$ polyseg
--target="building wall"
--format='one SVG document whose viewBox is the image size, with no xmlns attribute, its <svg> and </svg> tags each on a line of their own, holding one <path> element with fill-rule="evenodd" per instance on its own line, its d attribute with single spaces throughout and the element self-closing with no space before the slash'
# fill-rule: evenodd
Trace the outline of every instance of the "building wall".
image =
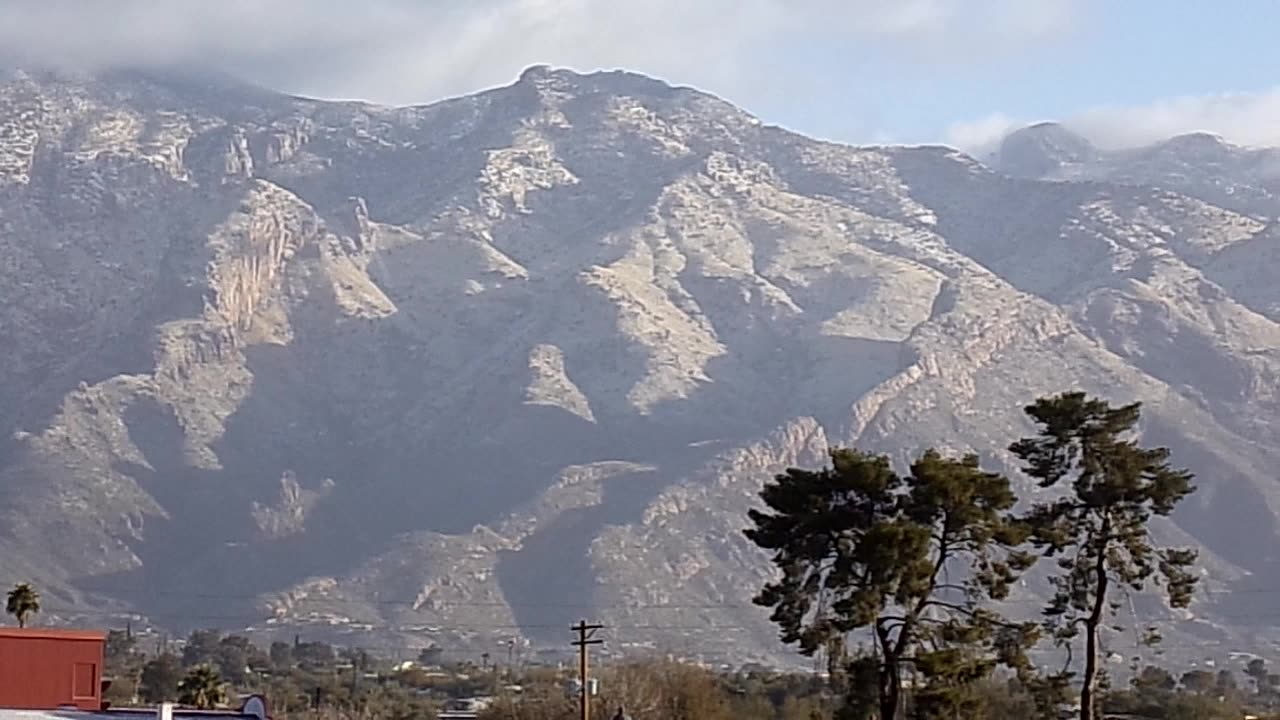
<svg viewBox="0 0 1280 720">
<path fill-rule="evenodd" d="M 64 705 L 72 705 L 85 710 L 98 710 L 101 706 L 101 682 L 105 641 L 101 634 L 82 632 L 2 629 L 0 633 L 0 708 L 25 709 L 54 709 Z"/>
</svg>

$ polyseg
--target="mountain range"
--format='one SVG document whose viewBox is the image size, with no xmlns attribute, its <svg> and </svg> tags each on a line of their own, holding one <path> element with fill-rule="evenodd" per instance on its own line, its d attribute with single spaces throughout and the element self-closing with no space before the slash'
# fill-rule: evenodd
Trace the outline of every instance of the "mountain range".
<svg viewBox="0 0 1280 720">
<path fill-rule="evenodd" d="M 1018 476 L 1008 443 L 1032 431 L 1020 409 L 1038 396 L 1073 388 L 1144 405 L 1143 441 L 1172 447 L 1175 462 L 1196 472 L 1199 491 L 1157 531 L 1162 541 L 1200 547 L 1205 583 L 1190 610 L 1176 614 L 1148 595 L 1131 599 L 1128 624 L 1164 623 L 1172 648 L 1223 654 L 1280 638 L 1271 606 L 1280 590 L 1280 150 L 1237 147 L 1204 133 L 1111 152 L 1054 123 L 1021 128 L 981 159 L 941 146 L 856 147 L 814 140 L 771 125 L 712 95 L 627 72 L 578 73 L 537 65 L 509 86 L 422 106 L 396 108 L 291 97 L 210 74 L 0 70 L 0 475 L 0 576 L 33 581 L 43 589 L 46 621 L 122 625 L 127 618 L 177 630 L 206 626 L 342 638 L 385 649 L 566 646 L 579 617 L 606 623 L 610 647 L 769 660 L 786 657 L 762 611 L 749 603 L 771 566 L 741 533 L 762 483 L 787 466 L 823 464 L 828 446 L 884 451 L 901 465 L 925 448 L 978 452 L 987 467 Z M 1039 591 L 1033 576 L 1009 602 L 1033 614 Z"/>
</svg>

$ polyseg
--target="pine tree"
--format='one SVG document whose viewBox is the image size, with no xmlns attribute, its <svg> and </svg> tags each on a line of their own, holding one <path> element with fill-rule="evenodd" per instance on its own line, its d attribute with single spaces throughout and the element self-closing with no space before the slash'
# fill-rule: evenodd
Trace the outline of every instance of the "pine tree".
<svg viewBox="0 0 1280 720">
<path fill-rule="evenodd" d="M 976 455 L 953 460 L 930 450 L 916 461 L 905 479 L 892 472 L 888 459 L 847 449 L 831 452 L 832 467 L 816 471 L 791 469 L 766 485 L 760 496 L 771 512 L 750 511 L 753 527 L 745 532 L 754 543 L 771 552 L 782 578 L 767 584 L 754 601 L 773 610 L 771 618 L 781 629 L 781 638 L 808 655 L 845 646 L 845 637 L 856 630 L 869 631 L 876 653 L 850 660 L 843 678 L 849 714 L 875 710 L 883 720 L 895 719 L 900 712 L 904 670 L 914 667 L 942 669 L 957 646 L 987 658 L 993 654 L 994 629 L 1004 624 L 997 616 L 978 607 L 980 599 L 1004 599 L 1011 583 L 1035 558 L 1016 549 L 1026 538 L 1026 531 L 1007 514 L 1016 500 L 1005 477 L 981 471 Z M 963 678 L 950 669 L 947 678 L 938 678 L 939 687 Z M 990 663 L 983 665 L 970 668 L 979 676 Z M 952 583 L 949 571 L 967 579 Z"/>
<path fill-rule="evenodd" d="M 1068 492 L 1058 499 L 1036 504 L 1024 518 L 1031 529 L 1031 542 L 1048 557 L 1057 557 L 1058 573 L 1051 578 L 1055 592 L 1044 612 L 1057 640 L 1070 643 L 1083 627 L 1085 638 L 1085 666 L 1082 678 L 1080 720 L 1093 720 L 1096 712 L 1100 652 L 1099 635 L 1116 588 L 1142 590 L 1152 578 L 1163 585 L 1172 607 L 1187 606 L 1196 582 L 1189 569 L 1197 557 L 1193 550 L 1155 547 L 1148 531 L 1152 515 L 1166 516 L 1193 490 L 1191 473 L 1170 467 L 1166 448 L 1145 449 L 1131 439 L 1140 416 L 1139 403 L 1114 408 L 1106 402 L 1075 392 L 1041 399 L 1024 409 L 1041 428 L 1038 436 L 1014 443 L 1009 449 L 1025 462 L 1025 471 L 1045 488 L 1067 485 Z"/>
</svg>

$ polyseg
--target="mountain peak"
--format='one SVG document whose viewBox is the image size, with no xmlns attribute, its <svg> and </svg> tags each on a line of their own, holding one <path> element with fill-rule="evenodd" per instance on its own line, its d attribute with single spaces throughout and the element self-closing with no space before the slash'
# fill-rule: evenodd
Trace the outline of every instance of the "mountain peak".
<svg viewBox="0 0 1280 720">
<path fill-rule="evenodd" d="M 570 68 L 558 67 L 547 64 L 535 64 L 525 68 L 518 77 L 516 84 L 551 87 L 564 90 L 572 88 L 590 92 L 632 95 L 668 95 L 679 89 L 664 81 L 638 72 L 620 69 L 598 70 L 583 73 Z"/>
<path fill-rule="evenodd" d="M 535 82 L 551 75 L 556 70 L 548 64 L 535 64 L 527 67 L 521 72 L 518 78 L 518 82 Z"/>
<path fill-rule="evenodd" d="M 1213 145 L 1228 145 L 1221 135 L 1206 131 L 1198 131 L 1175 136 L 1166 141 L 1166 144 L 1176 144 L 1206 146 Z"/>
<path fill-rule="evenodd" d="M 1056 122 L 1041 122 L 1020 129 L 1006 136 L 996 154 L 996 165 L 1002 170 L 1012 175 L 1027 177 L 1041 177 L 1067 165 L 1072 165 L 1090 161 L 1097 155 L 1097 149 L 1085 138 Z"/>
<path fill-rule="evenodd" d="M 1193 132 L 1172 137 L 1151 147 L 1158 152 L 1175 153 L 1181 155 L 1189 155 L 1191 159 L 1201 157 L 1216 157 L 1224 155 L 1231 151 L 1232 145 L 1228 143 L 1219 135 L 1208 132 Z"/>
</svg>

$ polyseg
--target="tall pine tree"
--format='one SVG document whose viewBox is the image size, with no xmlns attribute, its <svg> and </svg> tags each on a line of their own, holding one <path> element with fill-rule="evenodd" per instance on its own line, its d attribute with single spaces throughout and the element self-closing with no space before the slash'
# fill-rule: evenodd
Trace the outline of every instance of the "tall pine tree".
<svg viewBox="0 0 1280 720">
<path fill-rule="evenodd" d="M 930 450 L 913 463 L 909 477 L 899 477 L 886 458 L 850 450 L 832 451 L 832 467 L 816 471 L 791 469 L 766 485 L 761 494 L 769 512 L 751 511 L 747 537 L 770 553 L 782 576 L 764 587 L 755 602 L 773 609 L 772 620 L 780 627 L 782 639 L 810 655 L 822 651 L 842 653 L 851 632 L 866 631 L 875 651 L 849 662 L 844 680 L 847 708 L 851 713 L 877 711 L 882 720 L 894 720 L 900 713 L 904 672 L 922 671 L 937 693 L 930 698 L 938 705 L 963 705 L 959 684 L 986 673 L 995 657 L 995 629 L 1005 625 L 996 615 L 979 607 L 980 600 L 1005 598 L 1011 583 L 1035 558 L 1016 549 L 1026 538 L 1025 529 L 1008 515 L 1016 500 L 1005 477 L 981 471 L 976 455 L 953 460 Z M 961 659 L 970 664 L 960 672 L 952 664 Z"/>
<path fill-rule="evenodd" d="M 1013 443 L 1010 450 L 1025 462 L 1024 470 L 1044 488 L 1066 486 L 1067 493 L 1055 500 L 1037 504 L 1023 518 L 1032 531 L 1031 542 L 1048 557 L 1057 557 L 1058 573 L 1051 578 L 1055 592 L 1044 612 L 1059 642 L 1072 642 L 1083 629 L 1085 640 L 1085 666 L 1082 678 L 1080 720 L 1093 720 L 1096 715 L 1101 631 L 1115 588 L 1141 590 L 1153 579 L 1164 587 L 1172 607 L 1188 606 L 1196 581 L 1190 570 L 1197 556 L 1193 550 L 1157 547 L 1148 533 L 1152 515 L 1166 516 L 1193 490 L 1191 473 L 1170 467 L 1167 448 L 1143 449 L 1132 437 L 1141 412 L 1139 403 L 1117 407 L 1074 391 L 1038 400 L 1024 410 L 1039 425 L 1039 435 Z"/>
</svg>

